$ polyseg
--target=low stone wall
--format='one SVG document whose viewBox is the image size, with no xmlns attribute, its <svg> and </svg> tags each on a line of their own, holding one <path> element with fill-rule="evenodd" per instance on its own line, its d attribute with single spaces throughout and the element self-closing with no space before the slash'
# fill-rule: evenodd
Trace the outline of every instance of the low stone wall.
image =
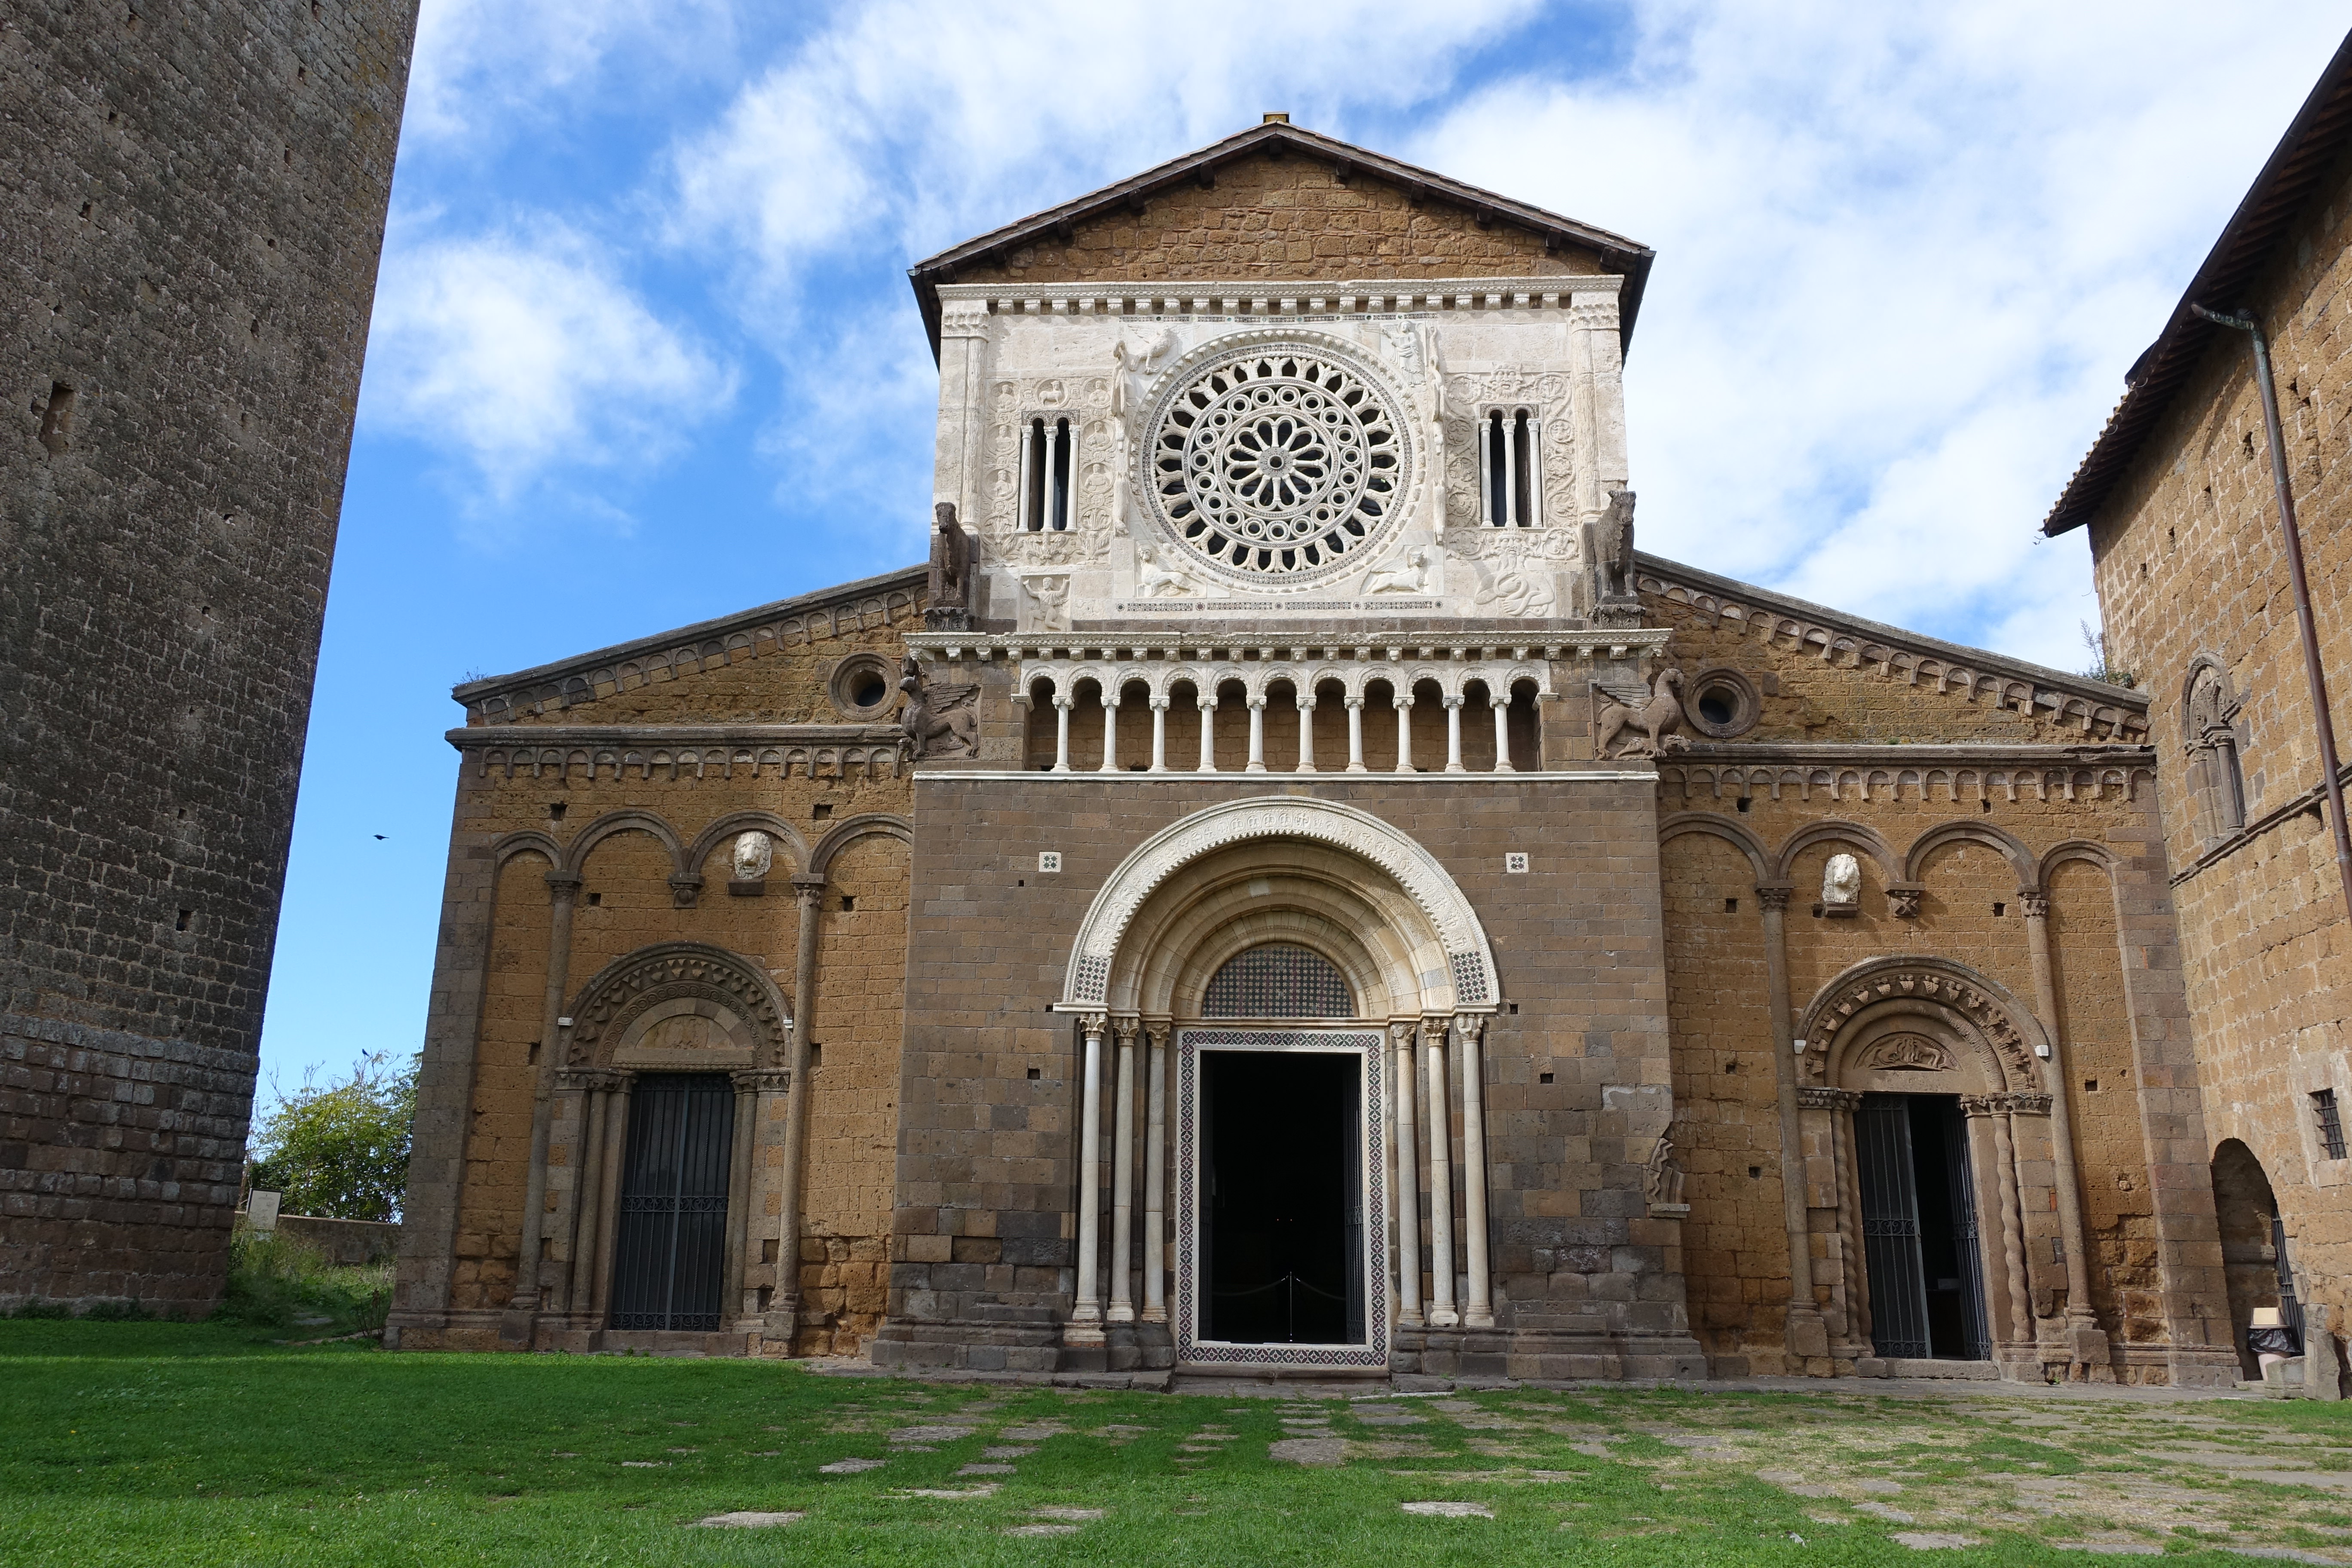
<svg viewBox="0 0 2352 1568">
<path fill-rule="evenodd" d="M 337 1264 L 353 1266 L 392 1261 L 398 1253 L 401 1226 L 397 1222 L 372 1222 L 326 1217 L 280 1215 L 277 1222 L 278 1232 L 310 1244 Z"/>
</svg>

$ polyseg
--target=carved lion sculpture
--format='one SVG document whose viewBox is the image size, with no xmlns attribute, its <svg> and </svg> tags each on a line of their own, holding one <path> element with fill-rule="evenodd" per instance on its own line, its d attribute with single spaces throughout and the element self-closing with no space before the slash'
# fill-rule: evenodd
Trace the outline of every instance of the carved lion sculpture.
<svg viewBox="0 0 2352 1568">
<path fill-rule="evenodd" d="M 1663 668 L 1653 681 L 1650 699 L 1638 711 L 1611 698 L 1596 719 L 1595 752 L 1604 757 L 1661 756 L 1669 747 L 1669 739 L 1680 726 L 1685 714 L 1678 697 L 1684 679 L 1678 668 Z M 1616 743 L 1630 732 L 1622 747 Z"/>
<path fill-rule="evenodd" d="M 1860 864 L 1852 854 L 1839 853 L 1830 857 L 1825 866 L 1822 900 L 1825 906 L 1851 906 L 1858 903 L 1862 879 Z"/>
<path fill-rule="evenodd" d="M 977 715 L 973 705 L 979 689 L 977 684 L 950 687 L 927 685 L 918 659 L 910 654 L 903 662 L 899 689 L 908 699 L 901 714 L 901 726 L 915 758 L 973 756 L 977 754 Z"/>
<path fill-rule="evenodd" d="M 733 842 L 731 855 L 732 878 L 739 881 L 752 881 L 764 879 L 772 865 L 772 842 L 766 833 L 753 828 L 739 834 Z"/>
</svg>

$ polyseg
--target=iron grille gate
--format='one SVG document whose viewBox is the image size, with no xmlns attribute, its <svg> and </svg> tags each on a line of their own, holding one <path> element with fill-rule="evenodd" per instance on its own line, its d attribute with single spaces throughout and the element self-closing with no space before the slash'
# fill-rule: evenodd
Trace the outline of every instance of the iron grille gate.
<svg viewBox="0 0 2352 1568">
<path fill-rule="evenodd" d="M 715 1331 L 719 1330 L 734 1101 L 732 1086 L 723 1074 L 641 1076 L 631 1095 L 627 1142 L 618 1212 L 611 1328 Z"/>
<path fill-rule="evenodd" d="M 1884 1358 L 1987 1360 L 1991 1354 L 1979 1229 L 1966 1121 L 1956 1100 L 1941 1097 L 1867 1093 L 1854 1119 L 1874 1346 Z"/>
<path fill-rule="evenodd" d="M 1871 1335 L 1879 1356 L 1923 1360 L 1931 1354 L 1918 1206 L 1908 1108 L 1903 1096 L 1868 1094 L 1855 1115 L 1864 1235 L 1872 1319 Z"/>
</svg>

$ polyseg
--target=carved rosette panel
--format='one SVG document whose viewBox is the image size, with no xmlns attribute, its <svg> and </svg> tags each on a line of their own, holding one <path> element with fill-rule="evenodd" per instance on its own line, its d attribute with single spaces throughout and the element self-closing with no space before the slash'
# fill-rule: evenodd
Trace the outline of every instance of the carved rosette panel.
<svg viewBox="0 0 2352 1568">
<path fill-rule="evenodd" d="M 589 982 L 573 1008 L 567 1064 L 576 1068 L 589 1066 L 608 1054 L 626 1035 L 631 1023 L 653 1006 L 679 997 L 709 1000 L 744 1018 L 758 1035 L 758 1051 L 767 1066 L 780 1063 L 789 1035 L 789 1017 L 779 993 L 765 973 L 740 956 L 709 944 L 678 942 L 648 948 L 614 962 Z"/>
</svg>

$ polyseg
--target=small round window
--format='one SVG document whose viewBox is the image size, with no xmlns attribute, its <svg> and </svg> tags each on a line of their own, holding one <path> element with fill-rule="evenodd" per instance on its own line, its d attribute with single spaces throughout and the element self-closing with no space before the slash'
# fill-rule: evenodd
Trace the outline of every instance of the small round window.
<svg viewBox="0 0 2352 1568">
<path fill-rule="evenodd" d="M 1754 726 L 1760 716 L 1760 698 L 1753 680 L 1737 669 L 1717 668 L 1705 671 L 1686 685 L 1685 714 L 1695 730 L 1713 739 L 1729 739 L 1744 733 Z"/>
<path fill-rule="evenodd" d="M 848 717 L 866 721 L 885 714 L 893 702 L 894 691 L 890 668 L 878 656 L 864 654 L 850 657 L 836 667 L 830 683 L 830 695 L 835 706 Z"/>
</svg>

